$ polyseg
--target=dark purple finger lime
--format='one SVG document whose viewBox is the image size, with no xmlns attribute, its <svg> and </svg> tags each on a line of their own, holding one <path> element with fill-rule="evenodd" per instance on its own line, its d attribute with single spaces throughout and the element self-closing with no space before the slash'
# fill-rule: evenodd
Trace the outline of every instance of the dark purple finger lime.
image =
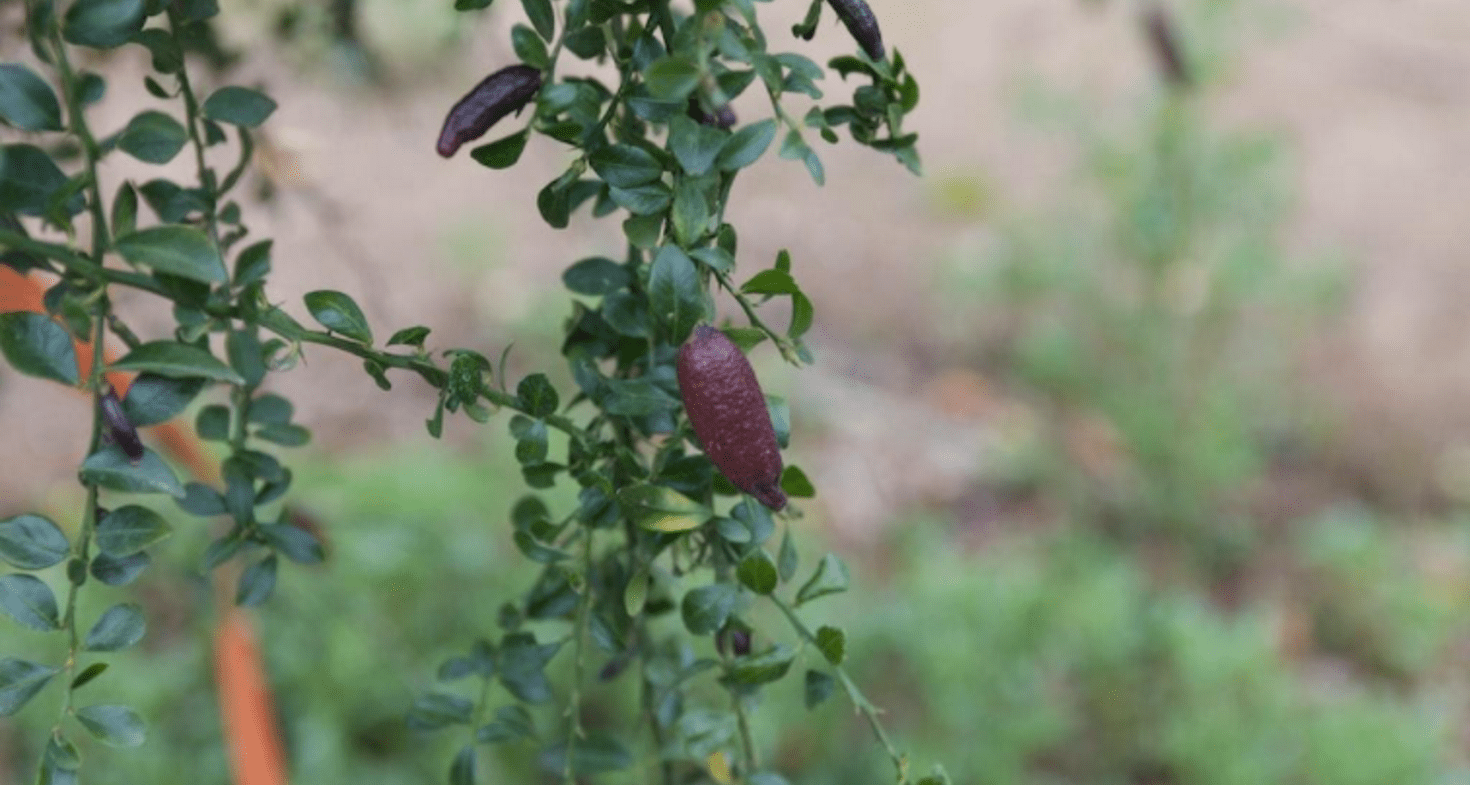
<svg viewBox="0 0 1470 785">
<path fill-rule="evenodd" d="M 782 510 L 788 500 L 780 486 L 783 464 L 770 414 L 752 366 L 737 346 L 719 330 L 707 325 L 699 325 L 680 351 L 677 363 L 677 377 L 687 416 L 708 457 L 727 479 L 771 509 Z"/>
<path fill-rule="evenodd" d="M 864 0 L 828 0 L 850 33 L 872 60 L 881 62 L 885 57 L 885 52 L 878 23 L 871 9 Z"/>
<path fill-rule="evenodd" d="M 537 69 L 524 65 L 516 65 L 504 68 L 488 76 L 478 84 L 451 109 L 447 116 L 436 146 L 438 154 L 446 158 L 454 155 L 461 145 L 483 135 L 498 121 L 507 115 L 519 110 L 535 96 L 541 87 L 541 75 Z"/>
</svg>

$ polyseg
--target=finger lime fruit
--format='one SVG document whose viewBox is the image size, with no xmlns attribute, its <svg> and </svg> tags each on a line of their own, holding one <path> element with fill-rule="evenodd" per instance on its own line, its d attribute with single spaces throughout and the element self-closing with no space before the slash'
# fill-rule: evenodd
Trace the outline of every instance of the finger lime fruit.
<svg viewBox="0 0 1470 785">
<path fill-rule="evenodd" d="M 539 70 L 525 65 L 516 65 L 501 69 L 482 80 L 451 109 L 447 116 L 436 146 L 438 154 L 447 158 L 453 155 L 461 145 L 483 135 L 498 121 L 507 115 L 518 111 L 539 92 L 542 80 Z"/>
<path fill-rule="evenodd" d="M 850 33 L 872 60 L 881 62 L 885 57 L 885 52 L 878 23 L 871 9 L 864 0 L 829 0 L 830 4 Z"/>
<path fill-rule="evenodd" d="M 144 458 L 144 448 L 135 427 L 124 411 L 122 404 L 112 387 L 108 387 L 98 401 L 107 429 L 107 433 L 112 442 L 120 448 L 131 463 L 136 464 Z"/>
<path fill-rule="evenodd" d="M 737 346 L 719 330 L 708 325 L 699 325 L 680 350 L 677 362 L 677 376 L 686 414 L 706 454 L 723 475 L 739 488 L 773 510 L 782 510 L 788 501 L 780 486 L 783 464 L 770 414 L 752 366 Z"/>
</svg>

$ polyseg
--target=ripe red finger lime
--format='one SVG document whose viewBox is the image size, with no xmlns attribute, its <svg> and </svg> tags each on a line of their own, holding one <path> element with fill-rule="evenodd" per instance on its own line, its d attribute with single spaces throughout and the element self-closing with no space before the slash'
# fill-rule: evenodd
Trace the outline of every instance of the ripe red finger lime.
<svg viewBox="0 0 1470 785">
<path fill-rule="evenodd" d="M 737 346 L 719 330 L 707 325 L 699 325 L 680 350 L 677 363 L 677 376 L 686 414 L 707 455 L 724 476 L 739 488 L 773 510 L 784 509 L 787 499 L 780 486 L 783 464 L 770 414 L 752 366 Z"/>
</svg>

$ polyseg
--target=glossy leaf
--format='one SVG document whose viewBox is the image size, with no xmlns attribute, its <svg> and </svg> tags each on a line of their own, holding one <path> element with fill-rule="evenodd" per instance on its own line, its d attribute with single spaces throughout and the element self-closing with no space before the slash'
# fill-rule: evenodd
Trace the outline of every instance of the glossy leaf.
<svg viewBox="0 0 1470 785">
<path fill-rule="evenodd" d="M 146 163 L 165 164 L 172 160 L 187 142 L 187 134 L 183 126 L 171 116 L 162 112 L 149 110 L 142 112 L 131 119 L 118 141 L 119 149 Z"/>
<path fill-rule="evenodd" d="M 687 591 L 681 603 L 681 615 L 687 630 L 696 635 L 707 635 L 713 633 L 723 626 L 735 606 L 737 595 L 737 587 L 728 583 L 716 583 Z"/>
<path fill-rule="evenodd" d="M 79 383 L 77 360 L 72 341 L 64 328 L 43 314 L 24 312 L 0 313 L 0 349 L 11 366 L 21 373 L 73 385 Z"/>
<path fill-rule="evenodd" d="M 724 144 L 717 158 L 717 166 L 724 171 L 734 171 L 748 166 L 756 161 L 765 151 L 773 140 L 776 132 L 776 124 L 774 120 L 768 119 L 747 126 L 734 133 Z"/>
<path fill-rule="evenodd" d="M 692 60 L 682 55 L 668 55 L 652 62 L 644 72 L 644 79 L 649 92 L 653 97 L 664 100 L 675 101 L 684 99 L 698 87 L 700 76 L 699 66 Z"/>
<path fill-rule="evenodd" d="M 142 746 L 146 739 L 146 724 L 136 712 L 125 706 L 104 704 L 84 707 L 76 711 L 75 717 L 92 736 L 108 746 L 127 748 Z"/>
<path fill-rule="evenodd" d="M 360 343 L 372 345 L 371 329 L 363 313 L 352 298 L 340 292 L 328 290 L 318 290 L 305 294 L 305 304 L 315 320 L 324 327 Z"/>
<path fill-rule="evenodd" d="M 61 35 L 69 43 L 96 48 L 114 48 L 129 42 L 134 34 L 141 30 L 146 16 L 144 0 L 78 0 L 67 9 Z"/>
<path fill-rule="evenodd" d="M 237 605 L 245 607 L 259 605 L 269 598 L 275 587 L 277 572 L 277 558 L 273 554 L 244 569 L 238 581 L 235 598 Z"/>
<path fill-rule="evenodd" d="M 589 161 L 592 167 L 602 179 L 610 185 L 622 188 L 629 188 L 651 182 L 659 178 L 663 170 L 657 160 L 649 153 L 643 149 L 627 145 L 608 145 L 591 154 Z"/>
<path fill-rule="evenodd" d="M 205 283 L 222 283 L 227 281 L 227 271 L 218 250 L 201 229 L 192 226 L 164 225 L 143 229 L 115 238 L 114 249 L 131 264 Z"/>
<path fill-rule="evenodd" d="M 135 581 L 151 563 L 151 559 L 145 551 L 138 551 L 127 556 L 117 557 L 102 553 L 93 558 L 89 571 L 94 578 L 109 586 L 125 586 Z"/>
<path fill-rule="evenodd" d="M 60 107 L 55 94 L 50 86 L 26 66 L 19 63 L 0 63 L 0 117 L 17 129 L 25 131 L 58 131 L 63 129 Z"/>
<path fill-rule="evenodd" d="M 0 716 L 12 716 L 30 700 L 57 674 L 61 672 L 59 668 L 55 668 L 12 657 L 0 658 Z"/>
<path fill-rule="evenodd" d="M 109 556 L 124 557 L 142 550 L 171 534 L 171 527 L 162 516 L 148 508 L 137 505 L 128 505 L 111 511 L 97 525 L 96 537 L 99 549 Z"/>
<path fill-rule="evenodd" d="M 834 666 L 842 664 L 845 658 L 846 644 L 845 632 L 840 628 L 824 625 L 819 628 L 815 635 L 816 645 L 828 662 Z"/>
<path fill-rule="evenodd" d="M 55 596 L 50 586 L 34 576 L 27 574 L 9 574 L 0 577 L 0 610 L 25 627 L 40 631 L 48 631 L 59 627 L 59 611 Z"/>
<path fill-rule="evenodd" d="M 669 533 L 687 531 L 698 527 L 713 517 L 713 512 L 706 506 L 666 486 L 647 484 L 637 484 L 623 488 L 618 494 L 618 499 L 623 508 L 641 528 Z"/>
<path fill-rule="evenodd" d="M 651 314 L 657 321 L 672 344 L 682 344 L 704 316 L 704 300 L 697 271 L 692 260 L 678 246 L 666 245 L 656 255 L 650 272 L 648 285 Z"/>
<path fill-rule="evenodd" d="M 86 636 L 84 646 L 86 650 L 96 652 L 116 651 L 132 646 L 142 639 L 146 631 L 146 622 L 140 606 L 130 603 L 123 603 L 109 608 L 94 624 Z"/>
<path fill-rule="evenodd" d="M 122 403 L 124 412 L 135 426 L 142 427 L 166 422 L 184 411 L 203 389 L 207 379 L 198 377 L 186 378 L 173 378 L 149 372 L 136 376 L 128 387 L 128 391 Z"/>
<path fill-rule="evenodd" d="M 753 592 L 763 595 L 769 594 L 776 589 L 779 579 L 777 567 L 773 559 L 762 549 L 757 548 L 740 563 L 737 569 L 737 576 L 742 583 Z"/>
<path fill-rule="evenodd" d="M 244 127 L 253 128 L 260 125 L 273 113 L 277 106 L 274 100 L 257 91 L 238 86 L 226 86 L 217 90 L 205 100 L 202 107 L 206 117 L 216 121 Z"/>
<path fill-rule="evenodd" d="M 619 290 L 627 286 L 631 279 L 627 271 L 620 265 L 605 257 L 593 257 L 579 261 L 566 270 L 563 275 L 563 280 L 568 289 L 576 293 L 591 296 L 603 296 Z"/>
<path fill-rule="evenodd" d="M 528 131 L 520 131 L 490 143 L 476 147 L 471 150 L 471 157 L 479 163 L 492 169 L 504 169 L 514 165 L 520 158 L 526 146 L 529 136 Z"/>
<path fill-rule="evenodd" d="M 107 489 L 138 493 L 165 493 L 181 499 L 184 494 L 183 487 L 167 464 L 152 449 L 145 449 L 144 458 L 134 466 L 117 446 L 108 446 L 84 460 L 81 469 L 81 477 L 84 482 L 94 483 Z"/>
<path fill-rule="evenodd" d="M 845 564 L 835 555 L 829 553 L 824 556 L 807 582 L 802 586 L 797 595 L 797 605 L 802 604 L 826 595 L 844 592 L 849 586 L 849 576 Z"/>
<path fill-rule="evenodd" d="M 59 563 L 66 558 L 70 550 L 70 545 L 65 535 L 52 521 L 39 515 L 27 514 L 0 521 L 0 557 L 15 567 L 28 570 L 39 570 Z"/>
</svg>

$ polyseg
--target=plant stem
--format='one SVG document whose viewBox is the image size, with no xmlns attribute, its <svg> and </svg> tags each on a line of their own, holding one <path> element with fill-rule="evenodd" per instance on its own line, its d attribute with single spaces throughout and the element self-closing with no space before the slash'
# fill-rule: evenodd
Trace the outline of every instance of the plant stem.
<svg viewBox="0 0 1470 785">
<path fill-rule="evenodd" d="M 895 767 L 898 777 L 898 782 L 905 785 L 909 782 L 907 757 L 896 749 L 889 738 L 878 716 L 882 712 L 870 702 L 841 665 L 835 665 L 833 669 L 857 711 L 864 716 L 878 741 L 883 745 Z M 791 606 L 774 594 L 767 596 L 785 616 L 793 628 L 804 641 L 814 646 L 818 645 L 815 636 L 797 616 Z"/>
<path fill-rule="evenodd" d="M 734 297 L 746 315 L 751 325 L 765 333 L 776 345 L 787 362 L 799 366 L 803 363 L 797 355 L 795 346 L 782 334 L 777 332 L 771 328 L 759 317 L 754 305 L 733 283 L 726 272 L 720 271 L 715 271 L 715 275 L 721 286 Z"/>
<path fill-rule="evenodd" d="M 575 785 L 576 780 L 573 768 L 573 757 L 576 740 L 585 736 L 580 717 L 581 687 L 584 677 L 586 645 L 591 607 L 593 600 L 593 539 L 591 527 L 584 527 L 582 557 L 583 578 L 582 595 L 579 599 L 574 640 L 574 672 L 566 713 L 568 728 L 563 770 L 563 782 L 567 785 Z"/>
</svg>

